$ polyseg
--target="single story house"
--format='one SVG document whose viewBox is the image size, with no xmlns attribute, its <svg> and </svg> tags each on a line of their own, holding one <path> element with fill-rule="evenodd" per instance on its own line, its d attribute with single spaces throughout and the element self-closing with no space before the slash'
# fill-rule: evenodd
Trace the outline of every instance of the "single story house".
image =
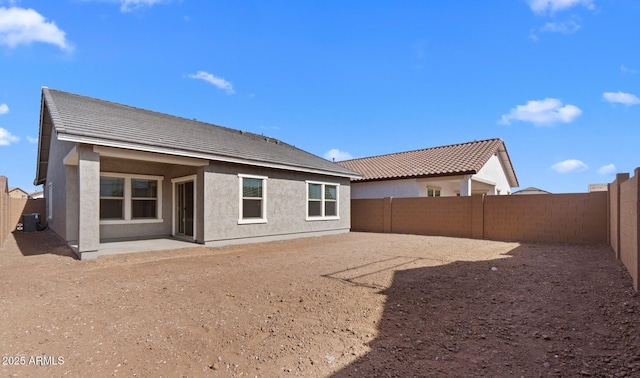
<svg viewBox="0 0 640 378">
<path fill-rule="evenodd" d="M 479 194 L 498 195 L 509 195 L 513 187 L 518 187 L 518 181 L 504 142 L 500 139 L 484 140 L 362 158 L 338 162 L 343 167 L 361 173 L 362 177 L 353 177 L 351 185 L 351 199 L 395 197 L 428 197 L 451 196 L 467 196 Z"/>
<path fill-rule="evenodd" d="M 173 237 L 211 246 L 343 233 L 350 231 L 350 180 L 360 177 L 358 173 L 273 138 L 42 87 L 38 155 L 35 185 L 43 185 L 47 205 L 46 218 L 48 226 L 69 244 L 82 259 L 96 257 L 107 252 L 101 249 L 101 242 Z"/>
<path fill-rule="evenodd" d="M 608 190 L 608 184 L 589 184 L 588 187 L 588 192 L 609 191 Z"/>
<path fill-rule="evenodd" d="M 535 187 L 528 187 L 523 189 L 521 189 L 511 194 L 516 195 L 525 195 L 544 194 L 550 194 L 552 193 Z"/>
</svg>

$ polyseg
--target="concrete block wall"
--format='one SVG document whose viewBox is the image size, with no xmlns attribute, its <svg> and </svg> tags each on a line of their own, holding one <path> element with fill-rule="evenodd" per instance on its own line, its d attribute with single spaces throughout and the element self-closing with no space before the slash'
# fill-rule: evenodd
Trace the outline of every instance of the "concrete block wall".
<svg viewBox="0 0 640 378">
<path fill-rule="evenodd" d="M 567 194 L 550 194 L 523 196 L 486 196 L 484 200 L 485 219 L 484 226 L 484 237 L 493 240 L 507 240 L 553 242 L 586 244 L 607 242 L 607 192 L 595 192 L 593 193 Z"/>
<path fill-rule="evenodd" d="M 351 212 L 352 216 L 351 221 L 351 229 L 364 232 L 374 232 L 381 233 L 385 232 L 385 218 L 384 213 L 385 201 L 386 199 L 381 198 L 379 199 L 360 199 L 351 201 Z"/>
<path fill-rule="evenodd" d="M 44 224 L 46 220 L 46 201 L 44 198 L 34 199 L 24 199 L 12 198 L 10 202 L 10 228 L 9 232 L 14 231 L 17 224 L 21 222 L 23 214 L 31 214 L 36 213 L 40 214 L 40 222 Z"/>
<path fill-rule="evenodd" d="M 8 193 L 8 179 L 4 176 L 0 176 L 0 248 L 3 246 L 9 234 L 15 230 L 18 223 L 21 222 L 22 214 L 26 214 L 37 213 L 41 214 L 42 220 L 46 219 L 46 210 L 45 199 L 31 199 L 11 198 Z"/>
<path fill-rule="evenodd" d="M 484 238 L 484 227 L 485 219 L 484 200 L 484 196 L 472 196 L 471 199 L 471 238 L 479 239 Z"/>
<path fill-rule="evenodd" d="M 0 176 L 0 247 L 1 249 L 8 235 L 11 231 L 10 224 L 10 199 L 8 191 L 8 181 L 6 176 Z"/>
<path fill-rule="evenodd" d="M 352 200 L 352 231 L 384 232 L 462 237 L 483 239 L 544 242 L 585 243 L 607 243 L 607 192 L 594 192 L 592 193 L 522 196 L 485 196 L 429 198 L 425 197 L 413 198 L 360 199 Z M 385 205 L 391 208 L 390 212 L 384 212 Z"/>
<path fill-rule="evenodd" d="M 392 198 L 391 232 L 396 233 L 430 235 L 464 237 L 471 237 L 471 211 L 472 197 L 422 197 L 418 198 Z"/>
<path fill-rule="evenodd" d="M 614 251 L 617 258 L 620 258 L 620 184 L 630 178 L 629 173 L 618 173 L 614 181 L 608 185 L 609 226 L 609 244 Z"/>
<path fill-rule="evenodd" d="M 633 177 L 629 178 L 629 174 L 623 175 L 619 175 L 614 182 L 610 184 L 610 190 L 618 195 L 617 201 L 613 205 L 618 209 L 617 214 L 614 210 L 610 212 L 610 219 L 611 229 L 617 228 L 617 241 L 613 242 L 616 235 L 611 235 L 611 245 L 615 252 L 617 257 L 621 260 L 629 272 L 633 280 L 634 288 L 639 290 L 640 260 L 638 254 L 640 251 L 640 240 L 638 227 L 640 224 L 639 218 L 640 214 L 639 208 L 640 204 L 640 168 L 636 168 Z"/>
<path fill-rule="evenodd" d="M 521 196 L 484 196 L 429 198 L 395 198 L 360 200 L 352 200 L 352 231 L 407 233 L 492 239 L 497 240 L 598 244 L 607 242 L 630 273 L 635 290 L 640 290 L 640 168 L 636 168 L 633 178 L 627 173 L 617 174 L 616 179 L 608 185 L 607 192 Z"/>
</svg>

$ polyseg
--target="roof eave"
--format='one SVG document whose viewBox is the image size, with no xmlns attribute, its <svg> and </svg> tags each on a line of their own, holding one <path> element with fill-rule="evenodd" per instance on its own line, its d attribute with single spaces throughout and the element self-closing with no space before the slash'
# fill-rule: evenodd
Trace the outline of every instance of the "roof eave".
<svg viewBox="0 0 640 378">
<path fill-rule="evenodd" d="M 46 87 L 42 87 L 41 100 L 41 107 L 40 112 L 39 127 L 38 148 L 36 166 L 36 176 L 33 182 L 34 186 L 40 185 L 46 182 L 46 177 L 41 177 L 40 167 L 41 163 L 41 156 L 43 136 L 43 123 L 45 107 L 45 93 Z"/>
<path fill-rule="evenodd" d="M 470 171 L 465 171 L 446 173 L 433 174 L 421 175 L 411 175 L 388 177 L 353 180 L 354 183 L 369 182 L 398 180 L 413 179 L 431 178 L 448 177 L 466 175 L 470 175 L 477 174 L 477 170 L 468 170 Z"/>
<path fill-rule="evenodd" d="M 499 157 L 503 165 L 503 167 L 506 171 L 508 180 L 511 187 L 519 187 L 519 183 L 514 169 L 509 156 L 505 143 L 502 140 L 501 146 L 498 150 Z"/>
<path fill-rule="evenodd" d="M 135 150 L 171 155 L 197 158 L 224 162 L 287 170 L 346 178 L 352 179 L 361 177 L 358 173 L 340 172 L 279 163 L 266 162 L 214 154 L 208 154 L 189 151 L 165 148 L 137 143 L 133 143 L 79 135 L 58 132 L 57 135 L 58 140 L 72 142 Z"/>
</svg>

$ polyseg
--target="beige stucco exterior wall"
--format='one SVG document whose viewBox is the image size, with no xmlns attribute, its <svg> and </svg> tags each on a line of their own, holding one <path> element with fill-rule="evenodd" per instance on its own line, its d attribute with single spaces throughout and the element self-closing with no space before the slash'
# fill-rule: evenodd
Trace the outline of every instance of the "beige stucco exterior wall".
<svg viewBox="0 0 640 378">
<path fill-rule="evenodd" d="M 94 152 L 92 146 L 82 144 L 77 147 L 78 157 L 78 209 L 79 207 L 78 218 L 79 225 L 78 232 L 78 251 L 81 253 L 99 250 L 100 238 L 99 219 L 100 193 L 100 156 Z"/>
<path fill-rule="evenodd" d="M 70 241 L 77 241 L 78 237 L 77 216 L 78 218 L 77 195 L 78 191 L 77 166 L 69 167 L 63 165 L 63 160 L 67 154 L 77 145 L 74 143 L 61 141 L 57 139 L 54 132 L 51 138 L 49 157 L 49 162 L 46 175 L 47 181 L 43 184 L 43 189 L 47 204 L 51 204 L 52 211 L 49 214 L 49 207 L 47 207 L 47 217 L 48 227 L 65 240 Z"/>
<path fill-rule="evenodd" d="M 169 236 L 172 232 L 172 184 L 171 179 L 196 174 L 198 169 L 195 167 L 188 167 L 168 164 L 103 157 L 101 159 L 101 172 L 161 176 L 163 177 L 162 184 L 162 222 L 156 223 L 136 223 L 106 224 L 100 225 L 100 233 L 102 242 L 117 239 L 130 239 L 144 237 L 152 237 Z"/>
<path fill-rule="evenodd" d="M 286 238 L 297 235 L 347 232 L 350 228 L 350 183 L 348 178 L 339 178 L 286 171 L 214 162 L 205 171 L 204 216 L 206 220 L 204 226 L 204 240 L 208 245 L 225 244 L 252 239 L 267 238 L 271 239 Z M 238 224 L 240 207 L 239 202 L 240 191 L 238 174 L 254 175 L 267 177 L 267 222 L 259 224 Z M 307 199 L 306 194 L 306 180 L 316 181 L 339 185 L 339 220 L 306 220 Z"/>
<path fill-rule="evenodd" d="M 102 242 L 142 238 L 165 237 L 173 234 L 173 180 L 186 177 L 195 177 L 195 242 L 210 244 L 227 244 L 245 241 L 253 241 L 349 231 L 351 222 L 350 211 L 350 184 L 349 179 L 298 172 L 246 166 L 239 164 L 212 162 L 205 166 L 189 165 L 185 166 L 178 163 L 143 161 L 121 158 L 101 156 L 93 146 L 60 141 L 54 132 L 51 139 L 46 176 L 47 181 L 43 188 L 47 202 L 52 205 L 48 227 L 73 246 L 77 246 L 78 252 L 93 256 Z M 117 174 L 162 176 L 161 195 L 161 221 L 139 222 L 100 222 L 99 216 L 100 198 L 100 175 L 108 172 Z M 238 173 L 267 177 L 267 222 L 259 224 L 239 224 L 240 194 Z M 306 220 L 306 180 L 310 180 L 339 185 L 339 219 L 325 220 Z M 70 158 L 67 165 L 63 164 L 65 158 Z"/>
<path fill-rule="evenodd" d="M 207 166 L 188 166 L 100 156 L 90 145 L 67 143 L 52 138 L 47 179 L 53 186 L 52 196 L 53 216 L 50 222 L 50 227 L 72 245 L 77 245 L 79 252 L 92 257 L 102 242 L 142 238 L 165 237 L 173 234 L 173 180 L 193 175 L 196 179 L 195 216 L 195 236 L 198 243 L 218 245 L 345 232 L 350 230 L 350 179 L 227 163 L 212 162 Z M 106 173 L 162 176 L 161 213 L 161 222 L 99 222 L 99 176 Z M 267 222 L 258 224 L 239 224 L 240 204 L 240 174 L 263 176 L 267 177 Z M 339 219 L 306 220 L 307 200 L 306 196 L 307 180 L 339 185 Z M 77 165 L 64 165 L 63 160 L 75 146 L 78 154 Z M 50 196 L 46 183 L 45 196 Z"/>
</svg>

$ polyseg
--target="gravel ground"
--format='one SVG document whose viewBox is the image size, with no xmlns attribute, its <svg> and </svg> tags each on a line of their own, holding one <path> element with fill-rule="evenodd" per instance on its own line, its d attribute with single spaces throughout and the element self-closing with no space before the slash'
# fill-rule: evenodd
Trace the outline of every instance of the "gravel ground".
<svg viewBox="0 0 640 378">
<path fill-rule="evenodd" d="M 631 278 L 607 246 L 508 243 L 479 240 L 404 235 L 353 233 L 336 236 L 218 248 L 195 248 L 104 257 L 91 261 L 78 261 L 49 231 L 11 236 L 0 253 L 0 376 L 102 376 L 143 377 L 246 376 L 325 376 L 348 377 L 376 376 L 493 377 L 584 376 L 603 377 L 640 376 L 640 297 L 633 291 Z"/>
</svg>

